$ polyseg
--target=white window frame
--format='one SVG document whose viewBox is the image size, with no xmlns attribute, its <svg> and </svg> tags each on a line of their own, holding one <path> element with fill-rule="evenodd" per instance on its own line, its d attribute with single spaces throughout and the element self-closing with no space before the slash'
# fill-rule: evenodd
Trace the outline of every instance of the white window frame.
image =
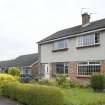
<svg viewBox="0 0 105 105">
<path fill-rule="evenodd" d="M 88 65 L 92 66 L 90 65 L 96 66 L 100 66 L 100 70 L 101 68 L 101 61 L 83 61 L 87 63 L 86 64 L 82 64 L 83 62 L 79 62 L 77 65 L 77 76 L 80 77 L 90 77 L 92 75 L 79 75 L 79 66 L 90 66 Z M 90 62 L 97 62 L 97 64 L 90 64 Z M 93 72 L 93 74 L 95 73 L 97 72 Z M 81 64 L 80 64 L 80 63 L 81 63 Z"/>
<path fill-rule="evenodd" d="M 21 70 L 21 74 L 31 74 L 31 67 L 29 66 L 25 66 L 20 68 Z M 27 72 L 26 73 L 26 71 L 27 71 Z"/>
<path fill-rule="evenodd" d="M 53 50 L 56 50 L 68 48 L 67 46 L 68 44 L 67 43 L 67 39 L 62 40 L 56 41 L 55 41 L 53 45 Z M 62 48 L 58 48 L 58 44 L 62 42 L 60 41 L 63 41 L 64 45 Z"/>
<path fill-rule="evenodd" d="M 54 65 L 60 64 L 64 64 L 64 72 L 64 73 L 62 74 L 67 75 L 69 74 L 65 72 L 66 71 L 65 67 L 68 66 L 68 63 L 57 63 Z M 56 74 L 58 74 L 60 73 L 57 73 L 57 71 L 56 69 Z M 57 67 L 55 68 L 57 69 Z"/>
<path fill-rule="evenodd" d="M 89 35 L 82 35 L 82 36 L 79 36 L 77 37 L 77 41 L 76 41 L 76 47 L 92 46 L 91 45 L 95 45 L 100 43 L 100 33 L 99 32 L 93 33 L 93 34 L 89 34 Z M 95 37 L 97 33 L 98 33 L 98 36 L 99 36 L 98 43 L 95 42 Z M 90 40 L 85 40 L 84 38 L 86 38 L 87 37 L 87 39 L 89 39 L 89 36 L 91 37 L 91 36 L 94 37 L 94 39 L 92 40 L 92 38 Z M 87 41 L 88 44 L 84 44 L 84 40 Z M 81 41 L 80 43 L 79 41 Z M 92 42 L 93 41 L 93 43 Z M 92 40 L 92 41 L 91 40 Z M 80 44 L 80 45 L 79 45 Z"/>
</svg>

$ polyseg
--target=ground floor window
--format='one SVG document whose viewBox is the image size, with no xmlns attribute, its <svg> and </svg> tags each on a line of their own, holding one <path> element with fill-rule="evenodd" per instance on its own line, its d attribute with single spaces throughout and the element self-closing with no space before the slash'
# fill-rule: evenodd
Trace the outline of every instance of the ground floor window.
<svg viewBox="0 0 105 105">
<path fill-rule="evenodd" d="M 57 63 L 56 66 L 56 74 L 68 74 L 68 63 Z"/>
<path fill-rule="evenodd" d="M 82 62 L 78 63 L 78 76 L 89 76 L 95 73 L 100 72 L 100 67 L 101 65 L 99 61 L 95 62 Z"/>
<path fill-rule="evenodd" d="M 21 71 L 21 74 L 31 74 L 31 67 L 30 66 L 26 66 L 24 67 L 20 67 Z"/>
</svg>

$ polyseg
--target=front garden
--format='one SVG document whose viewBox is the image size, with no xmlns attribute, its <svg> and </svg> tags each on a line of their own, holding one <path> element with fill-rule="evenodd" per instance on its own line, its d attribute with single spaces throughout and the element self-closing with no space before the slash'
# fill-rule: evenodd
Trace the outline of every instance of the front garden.
<svg viewBox="0 0 105 105">
<path fill-rule="evenodd" d="M 64 96 L 64 101 L 65 105 L 103 105 L 105 102 L 105 93 L 99 93 L 95 92 L 90 88 L 84 88 L 76 87 L 74 88 L 66 89 L 62 89 Z"/>
<path fill-rule="evenodd" d="M 46 79 L 39 80 L 38 82 L 34 81 L 31 81 L 32 84 L 37 84 L 50 86 L 54 86 L 59 87 L 63 95 L 64 101 L 64 105 L 101 105 L 105 104 L 105 95 L 104 91 L 105 85 L 105 79 L 104 75 L 100 74 L 95 74 L 91 77 L 90 82 L 91 82 L 89 86 L 89 84 L 86 86 L 81 85 L 79 84 L 73 83 L 67 80 L 66 80 L 65 76 L 59 75 L 54 82 L 54 79 L 53 81 L 49 81 Z"/>
<path fill-rule="evenodd" d="M 104 76 L 100 74 L 92 76 L 91 81 L 91 82 L 90 86 L 86 87 L 84 87 L 80 85 L 74 84 L 67 80 L 66 80 L 65 76 L 61 75 L 58 75 L 55 80 L 51 81 L 49 81 L 46 79 L 41 79 L 37 81 L 35 80 L 33 80 L 28 83 L 23 83 L 19 82 L 19 78 L 14 74 L 16 73 L 8 72 L 10 73 L 8 74 L 0 74 L 0 95 L 4 96 L 5 97 L 12 98 L 10 99 L 16 100 L 25 105 L 104 105 L 105 103 L 105 95 L 104 91 L 105 85 L 105 78 Z M 13 76 L 9 75 L 10 74 L 14 75 Z M 13 71 L 12 69 L 11 71 Z"/>
</svg>

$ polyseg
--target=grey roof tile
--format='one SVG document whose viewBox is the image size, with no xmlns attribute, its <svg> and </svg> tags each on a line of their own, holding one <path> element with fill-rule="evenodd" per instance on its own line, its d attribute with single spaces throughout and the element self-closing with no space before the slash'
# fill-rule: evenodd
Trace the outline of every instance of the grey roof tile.
<svg viewBox="0 0 105 105">
<path fill-rule="evenodd" d="M 79 34 L 81 33 L 90 31 L 99 29 L 104 28 L 105 28 L 105 19 L 102 19 L 97 21 L 91 22 L 86 26 L 84 28 L 82 25 L 74 26 L 76 27 L 69 28 L 62 30 L 59 31 L 45 38 L 38 42 L 39 43 L 41 43 L 52 40 L 59 38 L 60 38 L 72 35 Z"/>
</svg>

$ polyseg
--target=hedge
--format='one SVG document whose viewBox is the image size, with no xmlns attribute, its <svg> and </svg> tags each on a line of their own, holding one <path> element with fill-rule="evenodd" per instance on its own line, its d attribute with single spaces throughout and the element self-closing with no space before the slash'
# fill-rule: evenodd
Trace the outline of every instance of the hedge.
<svg viewBox="0 0 105 105">
<path fill-rule="evenodd" d="M 14 83 L 7 83 L 9 84 L 5 84 L 4 87 L 3 93 L 5 97 L 6 96 L 9 97 L 18 101 L 21 103 L 25 104 L 26 105 L 63 105 L 63 97 L 62 93 L 58 88 L 54 87 L 43 86 L 37 85 L 28 84 Z"/>
<path fill-rule="evenodd" d="M 3 85 L 9 82 L 16 82 L 17 81 L 13 76 L 6 74 L 0 74 L 0 89 L 2 89 Z"/>
<path fill-rule="evenodd" d="M 12 76 L 8 74 L 2 74 L 4 73 L 0 74 L 0 81 L 16 81 L 16 79 Z"/>
</svg>

